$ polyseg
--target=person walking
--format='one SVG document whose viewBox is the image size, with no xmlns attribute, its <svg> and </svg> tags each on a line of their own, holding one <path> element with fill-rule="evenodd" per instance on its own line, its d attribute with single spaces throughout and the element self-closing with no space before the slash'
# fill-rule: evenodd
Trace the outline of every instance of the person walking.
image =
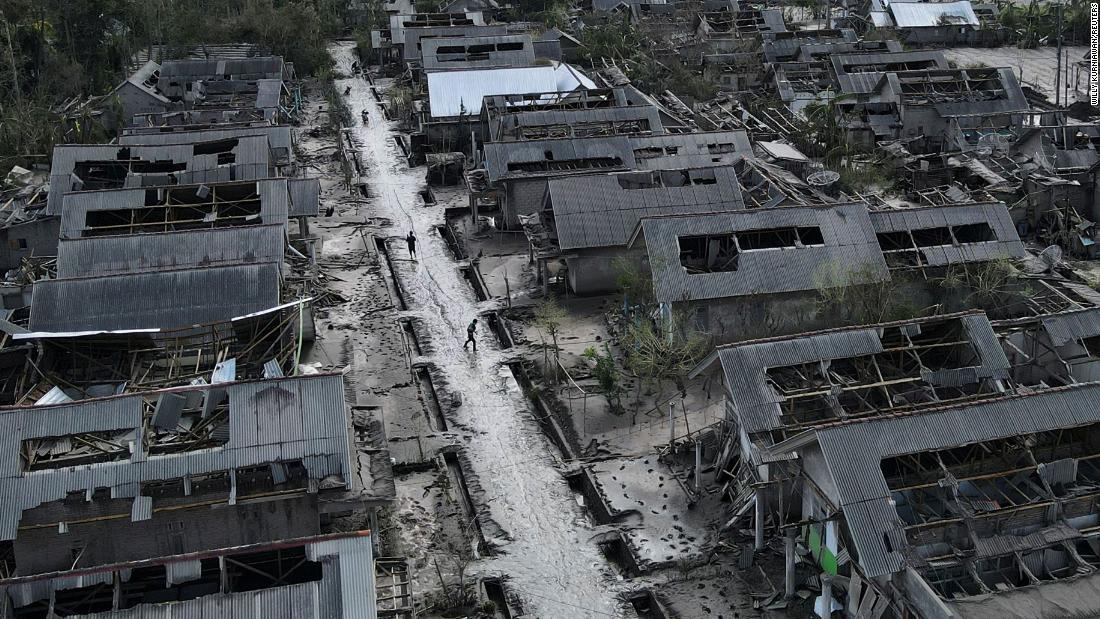
<svg viewBox="0 0 1100 619">
<path fill-rule="evenodd" d="M 410 256 L 413 260 L 416 260 L 416 238 L 413 231 L 410 230 L 406 238 L 408 249 Z"/>
<path fill-rule="evenodd" d="M 477 345 L 475 335 L 478 320 L 475 317 L 470 324 L 467 329 L 467 339 L 464 345 L 464 350 L 466 350 L 469 344 L 473 342 L 473 349 L 475 353 L 477 350 Z"/>
</svg>

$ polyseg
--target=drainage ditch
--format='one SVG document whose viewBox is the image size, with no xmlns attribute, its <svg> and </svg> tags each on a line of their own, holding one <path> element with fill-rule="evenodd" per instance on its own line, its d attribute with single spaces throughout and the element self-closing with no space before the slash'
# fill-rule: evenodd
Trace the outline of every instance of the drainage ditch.
<svg viewBox="0 0 1100 619">
<path fill-rule="evenodd" d="M 562 427 L 552 413 L 550 409 L 535 389 L 528 376 L 522 362 L 514 361 L 507 364 L 517 382 L 533 405 L 533 415 L 553 443 L 557 446 L 565 460 L 570 461 L 576 460 L 577 456 L 568 441 Z"/>
<path fill-rule="evenodd" d="M 458 241 L 453 228 L 448 224 L 444 224 L 437 226 L 439 233 L 447 243 L 454 256 L 457 260 L 465 260 L 467 256 L 466 252 Z"/>
<path fill-rule="evenodd" d="M 387 245 L 385 240 L 381 238 L 375 237 L 375 243 L 379 254 L 385 262 L 389 275 L 390 276 L 382 278 L 385 280 L 388 292 L 395 306 L 404 311 L 408 309 L 403 296 L 400 291 Z"/>
<path fill-rule="evenodd" d="M 491 296 L 488 291 L 487 287 L 483 280 L 479 271 L 473 265 L 461 267 L 463 274 L 470 283 L 479 302 L 488 300 Z"/>
<path fill-rule="evenodd" d="M 606 558 L 619 569 L 622 574 L 628 577 L 635 577 L 640 574 L 640 570 L 628 545 L 620 533 L 598 543 L 599 548 Z"/>
<path fill-rule="evenodd" d="M 482 584 L 486 598 L 495 605 L 494 619 L 512 619 L 512 614 L 508 603 L 505 589 L 503 583 L 497 578 L 484 578 Z"/>
<path fill-rule="evenodd" d="M 663 607 L 652 592 L 648 590 L 641 590 L 630 595 L 628 599 L 640 619 L 668 619 L 668 615 Z"/>
<path fill-rule="evenodd" d="M 445 450 L 442 454 L 447 467 L 447 471 L 452 487 L 458 490 L 457 495 L 466 516 L 474 525 L 477 537 L 478 551 L 484 556 L 491 554 L 484 538 L 471 495 L 470 495 L 465 476 L 457 454 L 452 450 Z"/>
<path fill-rule="evenodd" d="M 414 371 L 420 390 L 425 401 L 425 411 L 433 429 L 437 431 L 447 431 L 448 427 L 440 406 L 438 400 L 434 385 L 427 367 L 423 366 L 415 366 Z"/>
<path fill-rule="evenodd" d="M 419 341 L 410 319 L 404 318 L 399 320 L 402 332 L 408 347 L 410 356 L 418 357 L 423 354 Z"/>
</svg>

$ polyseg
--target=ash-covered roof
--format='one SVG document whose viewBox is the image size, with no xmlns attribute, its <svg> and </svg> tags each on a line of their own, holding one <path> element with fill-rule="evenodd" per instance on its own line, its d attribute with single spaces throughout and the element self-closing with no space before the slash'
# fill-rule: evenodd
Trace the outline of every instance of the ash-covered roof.
<svg viewBox="0 0 1100 619">
<path fill-rule="evenodd" d="M 903 570 L 909 564 L 906 559 L 909 544 L 881 468 L 881 462 L 887 458 L 1039 432 L 1072 428 L 1100 422 L 1100 407 L 1093 405 L 1100 396 L 1100 383 L 1087 383 L 1069 387 L 1040 391 L 1029 395 L 999 398 L 939 410 L 841 423 L 814 431 L 830 474 L 838 490 L 842 509 L 864 573 L 872 578 Z"/>
<path fill-rule="evenodd" d="M 274 158 L 267 138 L 262 134 L 177 144 L 147 145 L 140 144 L 106 145 L 83 145 L 69 144 L 55 146 L 51 160 L 50 185 L 46 215 L 58 215 L 62 213 L 65 193 L 89 189 L 103 182 L 98 176 L 111 173 L 110 168 L 129 167 L 122 182 L 123 188 L 152 187 L 166 185 L 225 182 L 231 179 L 250 180 L 270 177 Z M 85 167 L 92 166 L 85 173 L 86 179 L 76 174 L 81 163 Z M 181 164 L 182 169 L 166 171 L 166 164 Z"/>
<path fill-rule="evenodd" d="M 434 37 L 421 39 L 422 68 L 426 71 L 437 71 L 459 69 L 513 67 L 528 67 L 535 64 L 535 55 L 532 37 L 528 34 L 508 34 L 510 35 L 458 37 Z"/>
<path fill-rule="evenodd" d="M 485 143 L 485 167 L 492 183 L 509 177 L 565 175 L 573 171 L 571 162 L 599 159 L 613 169 L 676 169 L 731 164 L 753 154 L 747 132 L 741 130 L 699 133 L 667 134 L 648 136 L 620 136 Z"/>
<path fill-rule="evenodd" d="M 263 263 L 69 279 L 40 280 L 33 286 L 29 325 L 30 330 L 61 332 L 183 327 L 221 321 L 270 308 L 280 304 L 280 263 Z"/>
<path fill-rule="evenodd" d="M 51 599 L 54 593 L 130 580 L 134 570 L 156 566 L 164 566 L 168 586 L 192 585 L 201 590 L 203 579 L 220 578 L 225 573 L 203 574 L 203 560 L 223 567 L 247 560 L 248 556 L 303 548 L 306 560 L 321 563 L 321 579 L 243 591 L 215 592 L 180 601 L 157 601 L 156 591 L 149 591 L 151 595 L 132 597 L 117 609 L 83 614 L 86 618 L 141 619 L 176 617 L 246 617 L 260 612 L 266 617 L 284 616 L 305 619 L 327 619 L 337 617 L 349 619 L 374 619 L 377 615 L 377 596 L 374 578 L 374 559 L 369 531 L 356 531 L 254 544 L 39 575 L 14 577 L 0 581 L 0 589 L 14 609 Z"/>
<path fill-rule="evenodd" d="M 1007 208 L 1002 202 L 985 203 L 878 211 L 871 211 L 870 217 L 876 233 L 913 232 L 949 228 L 957 240 L 952 243 L 950 237 L 945 244 L 933 244 L 921 242 L 919 233 L 912 235 L 910 249 L 919 252 L 921 264 L 935 267 L 972 262 L 980 262 L 1002 257 L 1019 258 L 1025 256 L 1025 250 Z M 967 242 L 960 229 L 975 226 L 984 229 L 984 224 L 988 224 L 988 230 L 993 235 L 986 240 Z"/>
<path fill-rule="evenodd" d="M 821 286 L 821 270 L 833 266 L 870 269 L 870 273 L 883 279 L 890 277 L 864 204 L 841 204 L 821 207 L 789 207 L 644 218 L 640 222 L 633 238 L 644 236 L 657 301 L 666 303 L 815 290 Z M 815 229 L 820 236 L 821 244 L 762 249 L 741 249 L 736 251 L 735 267 L 711 272 L 690 273 L 681 261 L 682 237 L 727 236 L 781 228 L 786 229 Z"/>
<path fill-rule="evenodd" d="M 136 128 L 125 129 L 126 133 L 118 138 L 119 145 L 154 145 L 187 144 L 257 135 L 266 136 L 272 149 L 285 158 L 293 159 L 292 127 L 286 126 L 261 125 L 230 128 L 211 128 L 203 130 L 190 130 L 172 127 Z"/>
<path fill-rule="evenodd" d="M 0 539 L 15 540 L 22 512 L 48 502 L 64 499 L 68 493 L 110 488 L 112 498 L 139 498 L 141 482 L 170 479 L 301 459 L 311 479 L 318 481 L 329 476 L 337 476 L 350 486 L 353 475 L 349 451 L 348 425 L 342 376 L 331 374 L 241 382 L 222 382 L 52 405 L 0 408 L 0 440 L 5 446 L 0 452 Z M 148 432 L 147 402 L 157 406 L 163 401 L 186 410 L 206 410 L 227 401 L 228 440 L 221 448 L 150 456 L 142 444 L 142 431 Z M 134 448 L 127 459 L 48 469 L 26 474 L 22 457 L 24 440 L 129 430 L 133 432 Z"/>
<path fill-rule="evenodd" d="M 743 209 L 744 205 L 735 171 L 730 166 L 679 170 L 632 172 L 604 175 L 573 176 L 549 180 L 548 189 L 559 246 L 562 250 L 625 245 L 641 217 L 667 214 L 696 213 Z"/>
<path fill-rule="evenodd" d="M 700 365 L 700 369 L 710 365 L 716 357 L 721 363 L 731 407 L 736 412 L 740 426 L 748 435 L 783 428 L 784 399 L 768 379 L 767 370 L 779 367 L 824 362 L 828 365 L 837 360 L 874 355 L 884 351 L 883 337 L 886 329 L 900 330 L 915 337 L 934 326 L 957 320 L 979 364 L 972 366 L 954 367 L 949 371 L 934 367 L 916 369 L 913 385 L 918 381 L 933 386 L 958 386 L 960 377 L 968 383 L 979 383 L 987 379 L 1002 379 L 1008 376 L 1009 363 L 987 318 L 981 312 L 961 315 L 941 316 L 817 332 L 723 346 Z"/>
<path fill-rule="evenodd" d="M 110 236 L 94 236 L 61 241 L 58 246 L 57 275 L 62 279 L 179 269 L 277 262 L 282 261 L 285 244 L 285 231 L 282 225 L 274 223 L 263 225 Z"/>
</svg>

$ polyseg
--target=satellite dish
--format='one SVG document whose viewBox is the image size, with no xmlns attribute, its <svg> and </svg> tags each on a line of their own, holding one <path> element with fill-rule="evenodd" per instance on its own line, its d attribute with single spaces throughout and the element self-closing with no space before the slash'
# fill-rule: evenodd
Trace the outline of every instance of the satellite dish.
<svg viewBox="0 0 1100 619">
<path fill-rule="evenodd" d="M 837 172 L 829 170 L 820 170 L 809 175 L 806 179 L 807 183 L 813 186 L 824 187 L 828 186 L 836 182 L 840 178 L 840 174 Z"/>
<path fill-rule="evenodd" d="M 1061 247 L 1057 245 L 1051 245 L 1046 248 L 1039 254 L 1039 258 L 1046 266 L 1047 270 L 1053 270 L 1062 260 L 1063 251 Z"/>
</svg>

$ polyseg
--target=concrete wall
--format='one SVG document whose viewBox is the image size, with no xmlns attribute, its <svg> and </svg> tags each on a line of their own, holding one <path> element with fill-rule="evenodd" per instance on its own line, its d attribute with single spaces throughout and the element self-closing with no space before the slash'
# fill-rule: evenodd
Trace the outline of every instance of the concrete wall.
<svg viewBox="0 0 1100 619">
<path fill-rule="evenodd" d="M 568 281 L 571 291 L 578 295 L 601 294 L 616 292 L 620 289 L 617 280 L 621 271 L 616 266 L 616 258 L 620 257 L 630 261 L 641 262 L 644 253 L 639 250 L 628 250 L 623 247 L 605 247 L 569 253 L 579 254 L 566 259 L 568 270 Z"/>
<path fill-rule="evenodd" d="M 6 271 L 18 267 L 22 258 L 32 256 L 56 256 L 60 231 L 60 218 L 56 217 L 42 218 L 0 229 L 0 271 Z"/>
<path fill-rule="evenodd" d="M 319 534 L 320 530 L 316 494 L 278 500 L 232 505 L 223 502 L 207 507 L 155 513 L 152 519 L 139 522 L 130 521 L 131 499 L 100 500 L 87 503 L 83 499 L 54 502 L 24 513 L 24 520 L 52 522 L 86 519 L 96 514 L 100 515 L 121 514 L 120 518 L 84 524 L 69 524 L 69 533 L 59 534 L 57 525 L 21 531 L 13 546 L 20 575 L 70 569 L 73 565 L 74 555 L 84 549 L 77 567 L 144 559 L 160 556 Z M 189 501 L 198 502 L 202 497 L 190 496 Z"/>
<path fill-rule="evenodd" d="M 542 211 L 547 190 L 547 179 L 541 178 L 510 180 L 505 182 L 505 201 L 503 206 L 504 224 L 507 229 L 516 229 L 520 228 L 519 215 L 527 215 Z"/>
</svg>

